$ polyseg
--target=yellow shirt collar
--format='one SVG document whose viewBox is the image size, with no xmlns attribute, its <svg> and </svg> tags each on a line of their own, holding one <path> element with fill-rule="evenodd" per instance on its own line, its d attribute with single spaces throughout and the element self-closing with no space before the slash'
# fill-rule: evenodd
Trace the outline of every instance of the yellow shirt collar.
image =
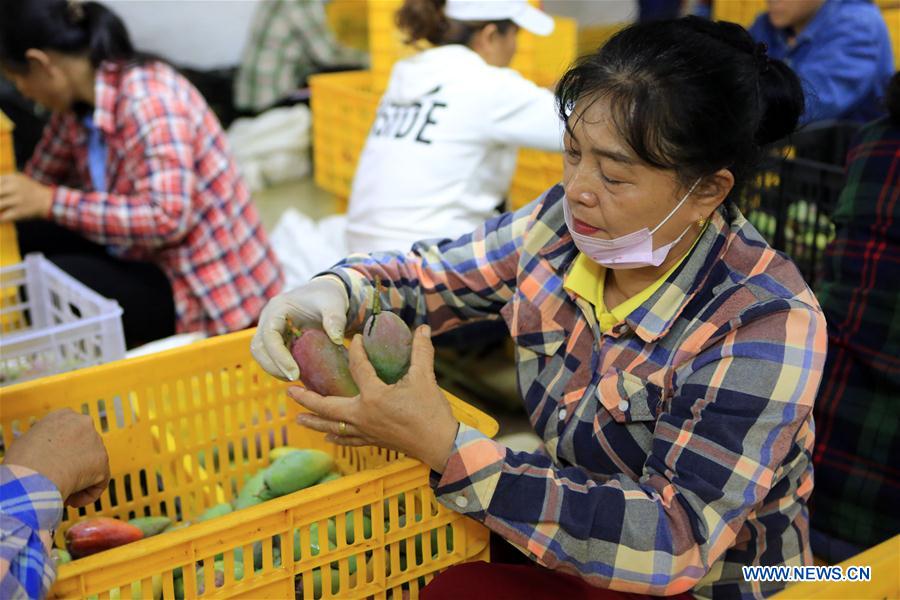
<svg viewBox="0 0 900 600">
<path fill-rule="evenodd" d="M 584 254 L 579 252 L 564 280 L 564 288 L 586 300 L 593 305 L 600 330 L 605 333 L 626 319 L 629 314 L 639 307 L 650 298 L 685 260 L 694 248 L 702 235 L 703 231 L 682 258 L 658 279 L 640 292 L 611 309 L 607 309 L 603 300 L 606 269 L 592 260 Z"/>
</svg>

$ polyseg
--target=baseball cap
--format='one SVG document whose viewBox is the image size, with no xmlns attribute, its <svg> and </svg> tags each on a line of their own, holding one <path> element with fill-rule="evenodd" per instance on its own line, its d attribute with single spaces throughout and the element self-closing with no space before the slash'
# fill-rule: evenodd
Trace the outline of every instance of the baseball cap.
<svg viewBox="0 0 900 600">
<path fill-rule="evenodd" d="M 461 21 L 489 21 L 510 20 L 520 27 L 536 35 L 547 36 L 553 31 L 555 25 L 552 17 L 532 6 L 525 0 L 447 0 L 444 9 L 444 14 L 449 18 Z"/>
</svg>

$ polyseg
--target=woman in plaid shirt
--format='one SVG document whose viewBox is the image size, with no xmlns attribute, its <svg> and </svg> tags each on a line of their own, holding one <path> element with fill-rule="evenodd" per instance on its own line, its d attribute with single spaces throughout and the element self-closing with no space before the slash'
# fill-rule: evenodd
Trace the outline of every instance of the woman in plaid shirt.
<svg viewBox="0 0 900 600">
<path fill-rule="evenodd" d="M 618 597 L 615 592 L 721 598 L 765 597 L 785 583 L 744 581 L 742 565 L 810 565 L 807 501 L 812 490 L 812 404 L 820 382 L 826 347 L 825 321 L 818 303 L 792 262 L 771 248 L 731 202 L 766 146 L 793 131 L 804 105 L 800 83 L 784 63 L 771 60 L 738 25 L 690 18 L 630 26 L 571 68 L 557 88 L 558 111 L 566 124 L 564 181 L 518 212 L 500 216 L 460 239 L 419 243 L 409 252 L 351 256 L 332 271 L 268 303 L 251 348 L 260 364 L 274 375 L 295 381 L 299 372 L 282 342 L 285 320 L 322 326 L 336 342 L 365 321 L 376 275 L 389 285 L 381 300 L 416 329 L 410 372 L 394 386 L 377 379 L 357 335 L 350 348 L 351 369 L 362 393 L 354 398 L 323 397 L 294 386 L 291 397 L 312 411 L 298 420 L 342 445 L 380 445 L 414 456 L 433 468 L 432 483 L 438 502 L 485 524 L 538 565 L 472 564 L 449 569 L 424 590 L 423 598 L 534 597 L 543 589 L 555 597 Z M 519 389 L 542 447 L 534 452 L 517 452 L 456 421 L 435 379 L 429 335 L 475 320 L 504 318 L 515 342 Z"/>
<path fill-rule="evenodd" d="M 169 65 L 136 54 L 121 20 L 100 4 L 53 0 L 4 0 L 0 14 L 0 67 L 22 93 L 53 111 L 53 116 L 24 172 L 0 178 L 0 221 L 16 221 L 21 251 L 40 251 L 91 288 L 121 303 L 127 345 L 133 346 L 178 332 L 196 331 L 217 334 L 252 326 L 267 299 L 281 291 L 281 274 L 247 190 L 236 169 L 221 126 L 199 93 Z"/>
</svg>

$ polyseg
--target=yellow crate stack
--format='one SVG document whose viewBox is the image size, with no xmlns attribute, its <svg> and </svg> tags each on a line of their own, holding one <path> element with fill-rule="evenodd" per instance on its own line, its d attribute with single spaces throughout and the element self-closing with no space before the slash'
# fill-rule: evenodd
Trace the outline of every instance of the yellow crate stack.
<svg viewBox="0 0 900 600">
<path fill-rule="evenodd" d="M 13 124 L 1 110 L 0 112 L 0 175 L 13 172 L 16 168 L 13 143 Z M 0 266 L 4 266 L 17 263 L 21 261 L 15 229 L 12 223 L 0 223 Z"/>
<path fill-rule="evenodd" d="M 61 546 L 67 527 L 83 516 L 128 519 L 137 516 L 179 516 L 182 522 L 194 521 L 206 508 L 232 499 L 247 477 L 269 465 L 269 451 L 285 445 L 329 452 L 345 477 L 214 519 L 61 565 L 50 598 L 174 598 L 176 572 L 183 573 L 185 599 L 199 597 L 197 580 L 202 564 L 205 598 L 294 598 L 296 575 L 305 598 L 399 598 L 408 587 L 410 598 L 416 598 L 421 585 L 452 564 L 489 558 L 489 532 L 483 526 L 438 504 L 429 485 L 429 467 L 381 448 L 345 448 L 326 442 L 324 436 L 296 425 L 295 418 L 303 410 L 284 393 L 287 384 L 270 377 L 258 367 L 248 351 L 253 329 L 213 338 L 175 350 L 63 374 L 0 389 L 0 432 L 4 446 L 53 409 L 70 408 L 91 417 L 109 452 L 112 481 L 97 503 L 80 510 L 66 508 L 54 541 Z M 496 421 L 453 397 L 450 402 L 457 418 L 491 436 L 497 432 Z M 224 578 L 214 580 L 214 562 L 224 563 Z M 337 540 L 325 537 L 332 521 Z M 245 567 L 242 578 L 234 569 L 239 561 Z"/>
<path fill-rule="evenodd" d="M 320 75 L 311 78 L 311 105 L 313 116 L 315 179 L 317 185 L 343 199 L 349 198 L 353 177 L 382 93 L 389 79 L 394 63 L 421 50 L 405 44 L 403 35 L 395 26 L 395 14 L 402 4 L 402 0 L 375 0 L 367 2 L 369 48 L 371 64 L 371 71 Z M 517 54 L 511 66 L 540 85 L 551 87 L 577 56 L 577 24 L 573 19 L 556 18 L 556 29 L 550 37 L 540 37 L 523 31 L 519 33 Z M 531 200 L 560 179 L 562 161 L 559 154 L 531 150 L 522 152 L 510 193 L 511 205 L 516 206 Z"/>
<path fill-rule="evenodd" d="M 337 40 L 346 46 L 362 50 L 367 50 L 369 46 L 368 24 L 366 19 L 368 0 L 335 0 L 326 4 L 325 9 L 329 25 Z"/>
<path fill-rule="evenodd" d="M 753 23 L 758 15 L 766 11 L 766 5 L 765 0 L 717 0 L 713 5 L 713 19 L 719 21 L 727 21 L 737 23 L 748 29 Z"/>
</svg>

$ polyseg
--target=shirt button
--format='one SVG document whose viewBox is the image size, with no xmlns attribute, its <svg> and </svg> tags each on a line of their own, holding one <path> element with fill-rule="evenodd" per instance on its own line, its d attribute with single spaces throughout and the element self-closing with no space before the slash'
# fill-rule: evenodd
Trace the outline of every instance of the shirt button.
<svg viewBox="0 0 900 600">
<path fill-rule="evenodd" d="M 565 408 L 564 408 L 559 411 L 558 416 L 559 420 L 561 420 L 561 421 L 565 419 L 567 415 L 567 412 Z"/>
<path fill-rule="evenodd" d="M 626 400 L 620 400 L 619 404 L 618 402 L 618 407 L 621 412 L 627 412 L 629 408 L 629 402 Z"/>
<path fill-rule="evenodd" d="M 457 496 L 455 499 L 455 503 L 460 509 L 464 509 L 466 508 L 468 504 L 468 500 L 466 497 L 462 496 Z"/>
</svg>

